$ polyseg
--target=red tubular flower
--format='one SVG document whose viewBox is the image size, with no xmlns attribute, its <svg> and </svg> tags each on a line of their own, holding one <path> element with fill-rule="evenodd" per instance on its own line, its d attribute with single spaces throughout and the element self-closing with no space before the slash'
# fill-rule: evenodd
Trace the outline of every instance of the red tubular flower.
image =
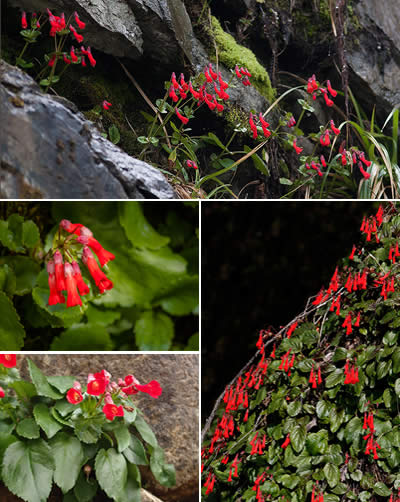
<svg viewBox="0 0 400 502">
<path fill-rule="evenodd" d="M 238 65 L 236 65 L 235 68 L 235 72 L 237 77 L 240 79 L 242 78 L 242 74 L 240 72 Z"/>
<path fill-rule="evenodd" d="M 70 50 L 70 56 L 73 63 L 79 62 L 78 61 L 78 57 L 76 56 L 74 47 L 72 46 Z"/>
<path fill-rule="evenodd" d="M 188 159 L 186 162 L 187 166 L 190 167 L 195 168 L 193 169 L 198 169 L 198 167 L 196 163 L 195 162 Z"/>
<path fill-rule="evenodd" d="M 248 76 L 246 77 L 250 77 L 253 75 L 247 70 L 249 69 L 241 67 L 240 70 L 240 71 L 242 74 L 243 75 Z"/>
<path fill-rule="evenodd" d="M 334 103 L 333 102 L 328 96 L 327 93 L 324 93 L 324 97 L 326 104 L 328 107 L 332 107 Z"/>
<path fill-rule="evenodd" d="M 341 131 L 339 130 L 341 129 L 336 128 L 336 127 L 333 120 L 330 121 L 331 128 L 335 135 L 339 135 Z"/>
<path fill-rule="evenodd" d="M 100 269 L 89 247 L 85 246 L 83 249 L 82 258 L 83 263 L 88 267 L 89 271 L 101 293 L 102 293 L 106 290 L 112 289 L 113 284 Z"/>
<path fill-rule="evenodd" d="M 251 129 L 253 133 L 253 139 L 256 139 L 258 135 L 257 127 L 254 122 L 253 117 L 253 115 L 250 111 L 249 124 Z"/>
<path fill-rule="evenodd" d="M 367 166 L 365 167 L 371 167 L 369 166 L 373 163 L 372 162 L 366 159 L 365 160 L 365 156 L 363 152 L 362 151 L 359 155 L 360 160 Z"/>
<path fill-rule="evenodd" d="M 102 267 L 110 261 L 115 259 L 115 255 L 103 248 L 99 242 L 94 238 L 90 236 L 82 235 L 82 234 L 76 238 L 78 242 L 90 247 L 92 251 L 94 251 L 97 256 Z"/>
<path fill-rule="evenodd" d="M 78 34 L 76 30 L 73 26 L 72 23 L 69 28 L 78 43 L 81 43 L 83 41 L 84 37 L 80 34 Z"/>
<path fill-rule="evenodd" d="M 188 118 L 183 116 L 178 110 L 176 107 L 175 110 L 176 114 L 183 124 L 185 125 L 187 124 L 189 120 Z"/>
<path fill-rule="evenodd" d="M 216 106 L 216 102 L 215 97 L 207 93 L 206 92 L 204 98 L 206 103 L 210 110 L 214 110 L 214 109 Z"/>
<path fill-rule="evenodd" d="M 325 131 L 326 132 L 322 134 L 320 138 L 320 142 L 322 146 L 328 146 L 331 144 L 330 141 L 329 129 Z"/>
<path fill-rule="evenodd" d="M 67 63 L 67 65 L 71 64 L 71 60 L 68 59 L 64 53 L 63 55 L 63 59 L 66 65 Z"/>
<path fill-rule="evenodd" d="M 60 227 L 70 233 L 74 233 L 79 236 L 83 227 L 83 225 L 79 223 L 75 224 L 72 224 L 69 220 L 63 219 L 60 223 Z"/>
<path fill-rule="evenodd" d="M 222 112 L 224 110 L 224 106 L 221 104 L 217 102 L 216 103 L 216 108 L 218 112 Z"/>
<path fill-rule="evenodd" d="M 212 65 L 210 62 L 208 66 L 209 73 L 213 80 L 216 80 L 218 78 L 218 74 L 217 73 L 213 71 Z"/>
<path fill-rule="evenodd" d="M 359 327 L 360 325 L 360 312 L 358 312 L 356 320 L 354 324 L 354 327 Z"/>
<path fill-rule="evenodd" d="M 120 417 L 124 416 L 124 411 L 122 406 L 118 406 L 114 404 L 105 404 L 102 410 L 105 415 L 107 420 L 113 421 L 116 416 Z"/>
<path fill-rule="evenodd" d="M 75 405 L 75 404 L 79 404 L 83 399 L 83 397 L 82 393 L 78 390 L 74 388 L 70 388 L 72 389 L 69 389 L 66 395 L 66 398 L 68 402 Z"/>
<path fill-rule="evenodd" d="M 287 434 L 286 438 L 284 442 L 281 446 L 281 448 L 286 449 L 287 447 L 290 443 L 290 434 Z"/>
<path fill-rule="evenodd" d="M 64 268 L 65 279 L 67 292 L 67 307 L 73 307 L 78 305 L 82 305 L 82 301 L 78 293 L 77 286 L 74 276 L 74 272 L 73 268 L 70 263 L 65 263 Z"/>
<path fill-rule="evenodd" d="M 61 255 L 60 251 L 57 250 L 54 255 L 53 257 L 54 261 L 55 273 L 57 292 L 58 290 L 60 292 L 67 289 L 66 287 L 64 274 L 63 259 L 62 255 Z"/>
<path fill-rule="evenodd" d="M 273 351 L 271 353 L 270 357 L 274 359 L 276 357 L 275 352 L 276 348 L 276 344 L 274 344 L 273 347 Z"/>
<path fill-rule="evenodd" d="M 248 77 L 246 75 L 242 80 L 243 85 L 246 86 L 251 86 L 251 83 Z"/>
<path fill-rule="evenodd" d="M 1 386 L 0 389 L 0 398 L 4 398 L 5 396 L 5 392 L 3 388 Z"/>
<path fill-rule="evenodd" d="M 314 93 L 314 91 L 318 90 L 319 86 L 317 82 L 316 81 L 316 77 L 317 76 L 313 75 L 308 79 L 307 90 L 307 92 L 310 94 Z"/>
<path fill-rule="evenodd" d="M 54 262 L 55 261 L 51 260 L 47 263 L 48 281 L 50 291 L 50 295 L 48 301 L 48 305 L 55 305 L 61 303 L 65 303 L 65 299 L 63 295 L 58 291 L 56 283 L 55 268 Z"/>
<path fill-rule="evenodd" d="M 171 86 L 169 90 L 169 97 L 176 103 L 178 100 L 179 99 L 175 92 L 175 90 L 173 86 Z"/>
<path fill-rule="evenodd" d="M 105 99 L 102 104 L 103 109 L 108 110 L 109 110 L 112 105 L 113 104 L 107 101 Z"/>
<path fill-rule="evenodd" d="M 88 286 L 84 281 L 81 274 L 80 268 L 77 262 L 75 261 L 71 263 L 73 270 L 73 277 L 74 279 L 80 295 L 83 296 L 89 293 L 90 290 Z"/>
<path fill-rule="evenodd" d="M 261 112 L 259 115 L 259 119 L 262 127 L 264 136 L 268 138 L 270 135 L 271 137 L 271 133 L 268 129 L 268 128 L 270 125 L 269 123 L 265 121 L 263 116 Z"/>
<path fill-rule="evenodd" d="M 303 148 L 298 146 L 297 145 L 296 139 L 294 139 L 293 142 L 293 147 L 298 155 L 303 151 Z"/>
<path fill-rule="evenodd" d="M 74 15 L 75 21 L 79 28 L 79 29 L 83 30 L 85 28 L 86 24 L 80 20 L 77 12 L 75 10 Z"/>
<path fill-rule="evenodd" d="M 179 84 L 177 80 L 176 79 L 176 74 L 173 72 L 171 75 L 171 82 L 174 88 L 177 89 L 179 88 Z"/>
<path fill-rule="evenodd" d="M 366 180 L 368 180 L 370 178 L 370 174 L 364 170 L 364 169 L 361 162 L 358 162 L 358 166 L 361 173 Z"/>
<path fill-rule="evenodd" d="M 350 260 L 353 260 L 354 259 L 354 255 L 356 250 L 356 246 L 354 244 L 351 252 L 351 253 L 349 257 Z"/>
<path fill-rule="evenodd" d="M 319 366 L 318 371 L 318 384 L 319 386 L 322 382 L 321 369 Z"/>
<path fill-rule="evenodd" d="M 51 58 L 48 63 L 48 66 L 53 67 L 55 62 L 57 58 L 58 57 L 54 54 Z"/>
<path fill-rule="evenodd" d="M 0 354 L 0 364 L 8 368 L 12 368 L 16 366 L 17 363 L 16 358 L 16 354 Z"/>
<path fill-rule="evenodd" d="M 28 25 L 26 17 L 26 13 L 27 12 L 23 11 L 21 17 L 21 25 L 23 29 L 27 29 Z"/>
<path fill-rule="evenodd" d="M 206 80 L 208 83 L 212 83 L 213 81 L 213 80 L 208 71 L 208 70 L 207 66 L 204 70 L 204 74 L 206 78 Z"/>
<path fill-rule="evenodd" d="M 327 80 L 327 88 L 332 97 L 336 97 L 337 95 L 337 91 L 332 88 L 330 80 Z"/>
<path fill-rule="evenodd" d="M 218 79 L 220 86 L 221 89 L 225 91 L 227 88 L 228 90 L 229 85 L 228 83 L 224 81 L 222 77 L 221 72 L 219 72 L 218 75 Z"/>
<path fill-rule="evenodd" d="M 96 66 L 96 61 L 92 54 L 91 49 L 91 47 L 88 47 L 87 50 L 87 55 L 91 66 L 94 67 Z"/>
<path fill-rule="evenodd" d="M 193 96 L 196 100 L 199 100 L 201 96 L 199 92 L 195 91 L 193 87 L 192 82 L 189 82 L 189 90 Z"/>
<path fill-rule="evenodd" d="M 292 323 L 287 332 L 287 338 L 290 338 L 293 333 L 297 327 L 298 323 L 298 321 L 294 321 L 296 322 Z"/>
<path fill-rule="evenodd" d="M 85 56 L 82 56 L 81 59 L 81 63 L 82 67 L 86 67 L 87 66 Z"/>
<path fill-rule="evenodd" d="M 185 92 L 181 87 L 178 89 L 181 99 L 185 100 L 187 97 L 187 93 L 185 93 Z"/>
</svg>

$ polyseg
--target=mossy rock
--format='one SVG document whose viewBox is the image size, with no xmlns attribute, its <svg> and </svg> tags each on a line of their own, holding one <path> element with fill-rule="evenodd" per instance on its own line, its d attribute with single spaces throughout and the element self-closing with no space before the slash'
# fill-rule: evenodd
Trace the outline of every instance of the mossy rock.
<svg viewBox="0 0 400 502">
<path fill-rule="evenodd" d="M 273 101 L 276 91 L 272 88 L 269 76 L 265 68 L 260 64 L 255 55 L 251 50 L 237 43 L 233 36 L 223 30 L 218 19 L 212 16 L 211 21 L 212 34 L 218 49 L 218 55 L 219 59 L 226 67 L 230 69 L 234 68 L 236 64 L 247 68 L 252 75 L 252 82 L 254 86 L 268 101 Z"/>
</svg>

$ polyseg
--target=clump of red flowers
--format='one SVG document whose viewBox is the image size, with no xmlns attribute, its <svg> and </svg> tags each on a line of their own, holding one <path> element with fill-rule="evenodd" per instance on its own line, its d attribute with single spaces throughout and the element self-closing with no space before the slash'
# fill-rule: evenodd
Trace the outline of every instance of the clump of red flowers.
<svg viewBox="0 0 400 502">
<path fill-rule="evenodd" d="M 100 293 L 112 289 L 113 284 L 101 269 L 110 261 L 115 259 L 115 255 L 106 250 L 93 236 L 92 232 L 81 224 L 73 224 L 67 220 L 61 220 L 56 242 L 50 253 L 50 258 L 47 262 L 48 281 L 50 292 L 48 305 L 54 305 L 66 302 L 63 291 L 67 291 L 67 307 L 82 305 L 81 297 L 89 293 L 89 287 L 83 279 L 78 259 L 86 266 Z M 100 263 L 100 268 L 95 258 L 94 253 Z M 65 237 L 65 232 L 70 234 Z"/>
<path fill-rule="evenodd" d="M 359 382 L 358 369 L 354 363 L 350 369 L 350 364 L 348 360 L 346 360 L 346 365 L 345 363 L 344 371 L 345 377 L 344 384 L 355 384 Z"/>
<path fill-rule="evenodd" d="M 111 374 L 104 369 L 100 372 L 88 375 L 86 390 L 85 394 L 82 393 L 82 388 L 79 381 L 75 381 L 72 388 L 67 391 L 66 398 L 70 403 L 76 405 L 80 403 L 84 400 L 84 395 L 97 397 L 99 398 L 98 405 L 104 403 L 102 410 L 107 420 L 113 421 L 115 417 L 120 417 L 124 416 L 125 399 L 127 395 L 135 394 L 140 391 L 148 394 L 154 398 L 158 398 L 162 394 L 162 389 L 159 383 L 155 380 L 145 385 L 141 385 L 137 379 L 132 375 L 128 375 L 123 379 L 118 379 L 118 383 L 111 380 Z M 122 404 L 116 405 L 115 401 Z"/>
</svg>

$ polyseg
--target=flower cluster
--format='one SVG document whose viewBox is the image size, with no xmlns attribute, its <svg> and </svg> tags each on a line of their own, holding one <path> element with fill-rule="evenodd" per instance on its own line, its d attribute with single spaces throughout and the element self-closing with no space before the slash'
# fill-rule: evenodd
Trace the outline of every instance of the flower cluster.
<svg viewBox="0 0 400 502">
<path fill-rule="evenodd" d="M 329 80 L 327 82 L 327 89 L 321 86 L 317 81 L 315 75 L 313 75 L 308 79 L 307 88 L 307 92 L 312 95 L 313 100 L 317 100 L 316 99 L 318 95 L 324 95 L 325 102 L 328 107 L 332 107 L 334 103 L 329 97 L 329 93 L 334 99 L 337 95 L 337 91 L 333 89 Z"/>
<path fill-rule="evenodd" d="M 284 370 L 288 375 L 289 376 L 291 375 L 291 371 L 290 371 L 294 364 L 295 357 L 294 353 L 290 358 L 291 349 L 290 349 L 282 356 L 280 365 L 278 369 L 280 370 Z"/>
<path fill-rule="evenodd" d="M 371 241 L 371 235 L 374 234 L 376 242 L 379 243 L 379 238 L 377 232 L 382 223 L 382 219 L 378 218 L 378 212 L 377 215 L 368 217 L 368 218 L 364 217 L 361 225 L 360 230 L 362 233 L 366 234 L 367 238 L 366 239 L 367 242 Z"/>
<path fill-rule="evenodd" d="M 324 502 L 324 495 L 322 491 L 320 491 L 318 485 L 313 485 L 313 488 L 311 496 L 311 502 Z"/>
<path fill-rule="evenodd" d="M 162 389 L 159 383 L 154 380 L 145 385 L 141 385 L 139 381 L 132 375 L 128 375 L 123 379 L 118 379 L 118 383 L 111 380 L 111 374 L 104 369 L 99 373 L 89 374 L 87 379 L 86 394 L 89 396 L 94 396 L 99 398 L 98 405 L 104 403 L 102 410 L 107 420 L 113 421 L 115 417 L 122 417 L 124 414 L 124 399 L 129 395 L 134 394 L 140 391 L 148 394 L 154 398 L 158 398 L 162 394 Z M 76 405 L 84 401 L 84 396 L 82 393 L 82 387 L 79 381 L 75 381 L 72 388 L 67 391 L 66 398 L 70 403 Z M 122 402 L 123 404 L 118 405 L 113 401 Z"/>
<path fill-rule="evenodd" d="M 230 482 L 232 481 L 232 471 L 234 477 L 238 477 L 238 454 L 237 454 L 232 462 L 230 469 L 229 476 L 227 481 Z"/>
<path fill-rule="evenodd" d="M 255 435 L 249 443 L 251 444 L 252 448 L 250 454 L 251 455 L 258 454 L 262 455 L 264 453 L 264 449 L 266 444 L 266 435 L 264 434 L 262 439 L 258 437 L 258 430 Z"/>
<path fill-rule="evenodd" d="M 260 113 L 258 117 L 265 138 L 269 138 L 271 135 L 271 131 L 267 129 L 270 125 L 270 124 L 264 120 L 262 113 Z M 250 111 L 249 123 L 251 130 L 253 134 L 253 139 L 256 139 L 258 136 L 258 128 L 254 121 L 255 120 L 257 120 L 257 116 L 253 114 Z"/>
<path fill-rule="evenodd" d="M 314 363 L 313 365 L 310 372 L 309 381 L 312 385 L 312 388 L 317 388 L 317 386 L 322 384 L 321 368 L 319 365 L 318 370 L 315 370 L 314 367 Z"/>
<path fill-rule="evenodd" d="M 93 254 L 95 253 L 102 268 L 110 261 L 116 259 L 114 255 L 102 247 L 100 243 L 94 238 L 92 232 L 81 224 L 73 224 L 67 220 L 60 221 L 58 238 L 62 231 L 71 234 L 62 242 L 57 238 L 57 244 L 51 249 L 51 257 L 47 262 L 48 281 L 50 292 L 48 305 L 54 305 L 66 302 L 62 291 L 67 291 L 67 298 L 66 307 L 73 307 L 82 304 L 81 297 L 89 293 L 90 289 L 83 279 L 77 260 L 79 256 L 86 266 L 100 293 L 112 289 L 113 285 L 112 281 L 108 279 L 99 266 Z M 78 247 L 82 249 L 80 254 Z"/>
<path fill-rule="evenodd" d="M 373 415 L 370 411 L 368 414 L 364 412 L 364 417 L 363 430 L 369 430 L 368 434 L 362 437 L 367 442 L 366 446 L 365 455 L 373 454 L 374 461 L 380 458 L 377 453 L 377 448 L 381 449 L 380 445 L 374 440 L 374 434 L 375 430 L 374 425 Z"/>
<path fill-rule="evenodd" d="M 355 384 L 359 382 L 358 369 L 354 363 L 350 369 L 350 364 L 348 360 L 347 359 L 344 368 L 344 373 L 345 377 L 344 384 Z"/>
<path fill-rule="evenodd" d="M 360 327 L 360 323 L 361 315 L 359 311 L 355 320 L 354 325 L 352 320 L 353 319 L 352 314 L 353 313 L 349 312 L 346 317 L 343 323 L 342 322 L 342 327 L 346 327 L 346 335 L 350 335 L 353 331 L 353 326 L 356 327 Z"/>
</svg>

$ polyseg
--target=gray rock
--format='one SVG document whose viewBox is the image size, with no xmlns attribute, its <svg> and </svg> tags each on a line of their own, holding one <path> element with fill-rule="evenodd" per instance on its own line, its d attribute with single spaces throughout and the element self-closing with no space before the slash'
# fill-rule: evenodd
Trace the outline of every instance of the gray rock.
<svg viewBox="0 0 400 502">
<path fill-rule="evenodd" d="M 353 43 L 348 47 L 347 60 L 354 74 L 353 80 L 357 86 L 357 96 L 366 101 L 371 102 L 371 98 L 376 102 L 379 108 L 383 108 L 386 114 L 390 112 L 393 106 L 400 104 L 400 89 L 399 85 L 400 75 L 400 35 L 398 29 L 400 18 L 400 8 L 397 0 L 382 0 L 378 2 L 374 0 L 364 0 L 355 7 L 355 11 L 362 29 L 353 35 Z"/>
<path fill-rule="evenodd" d="M 19 6 L 30 12 L 37 11 L 45 12 L 47 8 L 54 9 L 56 15 L 65 12 L 67 18 L 76 10 L 80 15 L 81 19 L 86 22 L 86 27 L 83 32 L 85 43 L 108 54 L 138 60 L 143 54 L 164 63 L 173 63 L 180 59 L 183 53 L 191 60 L 193 33 L 192 26 L 184 5 L 181 0 L 111 0 L 46 0 L 11 0 L 14 5 Z"/>
<path fill-rule="evenodd" d="M 139 393 L 134 396 L 134 401 L 142 412 L 153 430 L 160 444 L 165 450 L 167 461 L 175 466 L 177 483 L 175 488 L 165 488 L 155 482 L 150 472 L 143 470 L 142 475 L 146 482 L 146 489 L 168 502 L 198 502 L 198 484 L 199 460 L 198 437 L 199 411 L 198 407 L 199 391 L 199 359 L 197 355 L 183 354 L 154 354 L 117 355 L 109 354 L 71 355 L 47 354 L 41 355 L 18 356 L 18 365 L 21 369 L 24 378 L 29 379 L 27 368 L 26 357 L 30 358 L 47 375 L 74 375 L 82 384 L 86 383 L 88 373 L 98 372 L 105 368 L 112 374 L 113 379 L 123 378 L 128 374 L 133 374 L 144 384 L 154 379 L 160 382 L 164 392 L 158 399 L 154 399 L 145 394 Z"/>
<path fill-rule="evenodd" d="M 96 127 L 77 111 L 75 105 L 62 98 L 56 98 L 43 94 L 33 79 L 20 70 L 1 61 L 0 66 L 0 115 L 2 119 L 0 183 L 0 198 L 116 198 L 120 199 L 133 198 L 174 198 L 174 192 L 161 173 L 150 165 L 129 156 L 111 142 L 102 137 Z"/>
</svg>

